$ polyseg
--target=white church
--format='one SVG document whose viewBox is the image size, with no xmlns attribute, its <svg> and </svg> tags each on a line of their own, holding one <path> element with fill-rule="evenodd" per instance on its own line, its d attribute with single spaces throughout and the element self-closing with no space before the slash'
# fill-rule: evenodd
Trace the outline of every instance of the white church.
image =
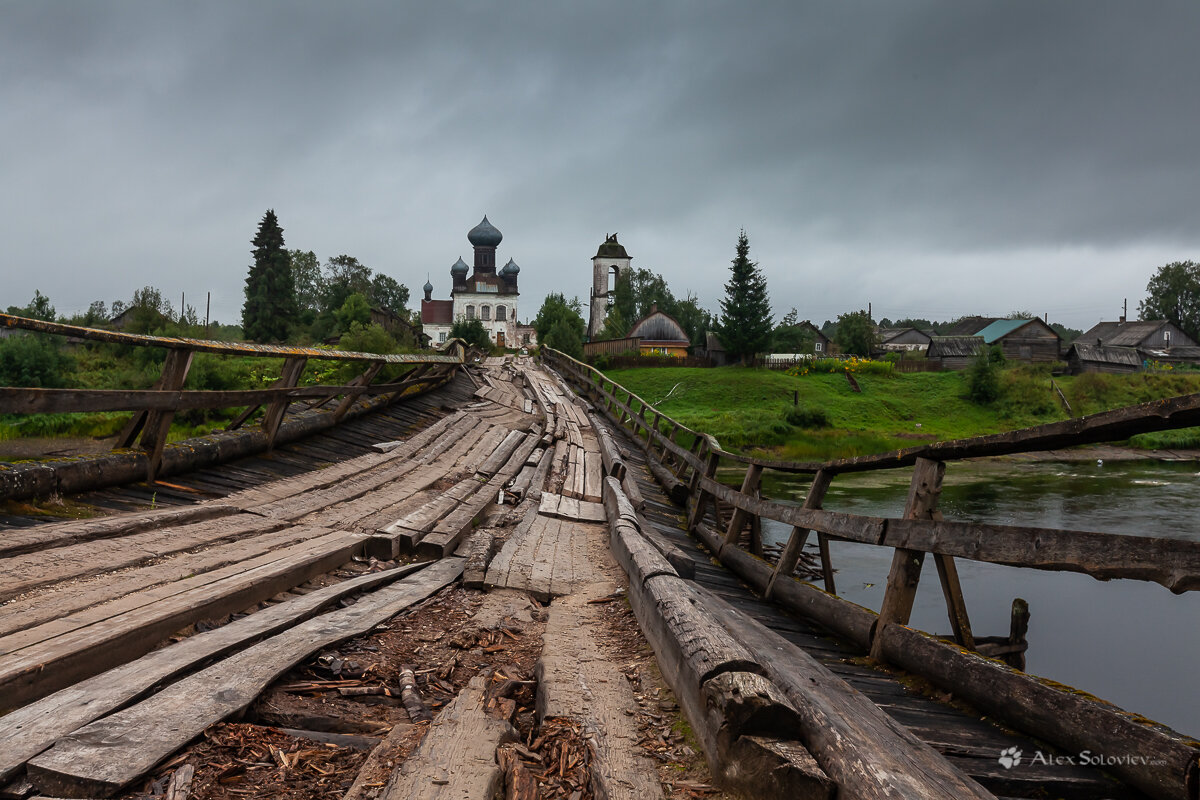
<svg viewBox="0 0 1200 800">
<path fill-rule="evenodd" d="M 434 347 L 442 344 L 448 339 L 453 322 L 460 319 L 477 319 L 481 321 L 491 340 L 496 346 L 512 348 L 535 344 L 532 328 L 517 325 L 518 282 L 519 266 L 511 259 L 497 272 L 496 265 L 496 250 L 504 236 L 485 216 L 482 221 L 468 232 L 467 237 L 474 249 L 474 263 L 468 275 L 468 265 L 460 258 L 450 269 L 452 283 L 450 300 L 432 300 L 433 285 L 428 280 L 424 286 L 424 298 L 421 304 L 421 317 L 424 333 L 430 336 Z"/>
</svg>

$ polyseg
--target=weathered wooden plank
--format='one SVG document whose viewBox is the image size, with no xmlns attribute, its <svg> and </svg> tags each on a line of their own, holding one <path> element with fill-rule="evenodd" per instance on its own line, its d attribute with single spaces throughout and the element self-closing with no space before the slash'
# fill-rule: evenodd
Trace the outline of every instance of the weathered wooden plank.
<svg viewBox="0 0 1200 800">
<path fill-rule="evenodd" d="M 394 581 L 427 566 L 423 563 L 356 577 L 291 599 L 209 631 L 197 634 L 146 655 L 139 659 L 77 683 L 0 718 L 0 780 L 11 779 L 26 761 L 51 745 L 57 739 L 137 698 L 159 683 L 172 679 L 210 658 L 220 657 L 258 638 L 279 632 L 316 613 L 321 609 L 348 595 Z"/>
<path fill-rule="evenodd" d="M 460 577 L 463 560 L 454 558 L 430 566 L 414 575 L 373 592 L 349 607 L 321 615 L 251 647 L 170 686 L 137 705 L 87 725 L 28 762 L 27 772 L 39 791 L 65 797 L 112 796 L 211 725 L 247 707 L 267 685 L 312 653 L 362 634 Z"/>
<path fill-rule="evenodd" d="M 93 541 L 0 559 L 0 602 L 37 588 L 72 579 L 76 579 L 138 565 L 164 556 L 202 546 L 216 544 L 274 531 L 288 523 L 252 515 L 240 514 L 133 534 L 119 538 Z"/>
<path fill-rule="evenodd" d="M 520 523 L 503 545 L 489 566 L 486 581 L 489 586 L 520 588 L 512 585 L 510 578 L 513 569 L 519 561 L 518 553 L 524 550 L 527 541 L 531 536 L 531 529 L 539 518 L 536 504 L 526 500 L 527 509 Z"/>
<path fill-rule="evenodd" d="M 8 557 L 96 540 L 114 538 L 175 525 L 205 521 L 238 513 L 238 507 L 225 501 L 214 501 L 190 506 L 156 509 L 93 519 L 58 522 L 0 531 L 0 557 Z"/>
<path fill-rule="evenodd" d="M 600 502 L 602 498 L 602 485 L 603 473 L 600 453 L 596 452 L 584 451 L 584 484 L 582 494 L 584 500 L 596 503 Z"/>
<path fill-rule="evenodd" d="M 463 690 L 438 716 L 415 753 L 403 762 L 379 794 L 380 800 L 459 800 L 463 798 L 491 798 L 496 796 L 504 778 L 496 760 L 496 749 L 503 743 L 518 740 L 516 732 L 507 721 L 485 711 L 486 678 L 480 675 L 471 679 Z"/>
<path fill-rule="evenodd" d="M 81 614 L 4 637 L 0 644 L 7 645 L 15 640 L 32 639 L 37 642 L 10 654 L 0 665 L 0 711 L 7 711 L 146 653 L 168 635 L 196 621 L 238 611 L 342 564 L 362 550 L 362 535 L 334 532 L 259 560 L 257 564 L 243 564 L 133 596 Z M 62 634 L 45 641 L 38 640 L 47 628 L 65 628 Z M 77 625 L 98 617 L 94 624 Z"/>
<path fill-rule="evenodd" d="M 990 794 L 863 696 L 795 645 L 708 592 L 696 590 L 697 602 L 743 645 L 753 652 L 770 680 L 783 691 L 798 717 L 798 734 L 824 771 L 836 782 L 842 795 L 864 798 L 916 797 L 955 800 L 992 798 Z"/>
<path fill-rule="evenodd" d="M 147 565 L 44 588 L 0 606 L 0 637 L 68 616 L 78 611 L 109 602 L 151 587 L 165 585 L 189 576 L 196 576 L 273 553 L 278 553 L 281 549 L 325 533 L 306 526 L 290 526 L 280 530 L 205 548 L 195 553 L 179 553 Z"/>
<path fill-rule="evenodd" d="M 497 473 L 513 453 L 526 439 L 526 433 L 519 431 L 511 431 L 495 449 L 493 453 L 482 463 L 476 471 L 480 474 L 490 477 Z"/>
<path fill-rule="evenodd" d="M 593 631 L 602 626 L 601 613 L 582 595 L 564 598 L 552 604 L 543 635 L 542 655 L 536 669 L 538 688 L 535 710 L 539 721 L 549 718 L 575 719 L 582 725 L 590 754 L 588 766 L 598 796 L 616 800 L 638 800 L 662 797 L 662 790 L 655 766 L 646 758 L 639 743 L 641 735 L 634 721 L 638 707 L 628 683 L 615 664 L 606 659 L 595 641 Z"/>
<path fill-rule="evenodd" d="M 544 515 L 581 522 L 605 522 L 604 506 L 599 503 L 585 501 L 550 493 L 543 493 L 538 512 Z"/>
</svg>

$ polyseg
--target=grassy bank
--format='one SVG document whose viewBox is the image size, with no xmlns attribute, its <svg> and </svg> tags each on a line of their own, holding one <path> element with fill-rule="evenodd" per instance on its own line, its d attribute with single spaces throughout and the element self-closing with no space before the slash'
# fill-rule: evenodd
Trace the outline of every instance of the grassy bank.
<svg viewBox="0 0 1200 800">
<path fill-rule="evenodd" d="M 1049 373 L 1024 367 L 1006 368 L 1001 375 L 1003 395 L 995 404 L 981 405 L 968 401 L 964 374 L 956 372 L 875 375 L 862 373 L 855 377 L 862 392 L 856 394 L 843 374 L 811 374 L 795 377 L 776 371 L 729 367 L 721 368 L 658 368 L 611 370 L 608 375 L 682 423 L 713 434 L 727 447 L 747 451 L 761 450 L 789 460 L 817 460 L 875 453 L 930 442 L 993 433 L 1069 418 L 1051 387 Z M 1077 416 L 1151 400 L 1200 391 L 1200 375 L 1145 373 L 1127 376 L 1095 375 L 1055 378 Z M 1136 437 L 1132 444 L 1147 448 L 1200 446 L 1200 430 L 1189 430 Z M 799 403 L 793 407 L 793 392 Z"/>
</svg>

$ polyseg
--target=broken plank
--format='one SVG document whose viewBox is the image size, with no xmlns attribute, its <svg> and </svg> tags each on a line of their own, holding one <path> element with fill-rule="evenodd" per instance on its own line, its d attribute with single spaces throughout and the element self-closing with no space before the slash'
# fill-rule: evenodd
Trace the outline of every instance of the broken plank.
<svg viewBox="0 0 1200 800">
<path fill-rule="evenodd" d="M 110 796 L 132 783 L 208 727 L 244 709 L 275 679 L 315 652 L 364 633 L 459 578 L 463 565 L 462 559 L 450 558 L 359 599 L 354 605 L 321 615 L 253 646 L 168 687 L 143 702 L 85 726 L 28 762 L 27 773 L 39 791 L 63 797 Z"/>
<path fill-rule="evenodd" d="M 379 795 L 379 800 L 431 800 L 494 797 L 502 781 L 502 774 L 496 761 L 496 750 L 502 743 L 519 740 L 510 723 L 485 711 L 486 678 L 478 674 L 438 716 L 415 753 L 407 759 L 393 775 Z"/>
<path fill-rule="evenodd" d="M 244 617 L 219 628 L 198 634 L 148 654 L 139 659 L 77 683 L 0 718 L 0 781 L 13 776 L 27 760 L 47 748 L 57 739 L 137 698 L 162 681 L 170 680 L 209 659 L 222 656 L 260 637 L 271 635 L 296 624 L 343 597 L 397 580 L 427 566 L 423 563 L 364 575 L 322 588 Z"/>
</svg>

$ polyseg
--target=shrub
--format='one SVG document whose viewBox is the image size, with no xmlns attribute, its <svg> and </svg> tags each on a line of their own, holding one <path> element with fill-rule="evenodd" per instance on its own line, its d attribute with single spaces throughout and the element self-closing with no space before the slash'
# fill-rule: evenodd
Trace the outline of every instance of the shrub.
<svg viewBox="0 0 1200 800">
<path fill-rule="evenodd" d="M 828 427 L 830 423 L 825 409 L 805 406 L 794 406 L 785 413 L 785 418 L 789 425 L 801 428 L 811 429 Z"/>
<path fill-rule="evenodd" d="M 977 356 L 967 371 L 967 378 L 968 398 L 977 403 L 984 404 L 989 404 L 998 400 L 1002 393 L 999 377 L 1000 368 L 998 363 L 992 360 L 986 351 Z"/>
<path fill-rule="evenodd" d="M 57 388 L 67 386 L 75 368 L 74 360 L 63 352 L 60 345 L 48 337 L 35 334 L 19 334 L 0 341 L 0 385 L 18 387 Z"/>
</svg>

